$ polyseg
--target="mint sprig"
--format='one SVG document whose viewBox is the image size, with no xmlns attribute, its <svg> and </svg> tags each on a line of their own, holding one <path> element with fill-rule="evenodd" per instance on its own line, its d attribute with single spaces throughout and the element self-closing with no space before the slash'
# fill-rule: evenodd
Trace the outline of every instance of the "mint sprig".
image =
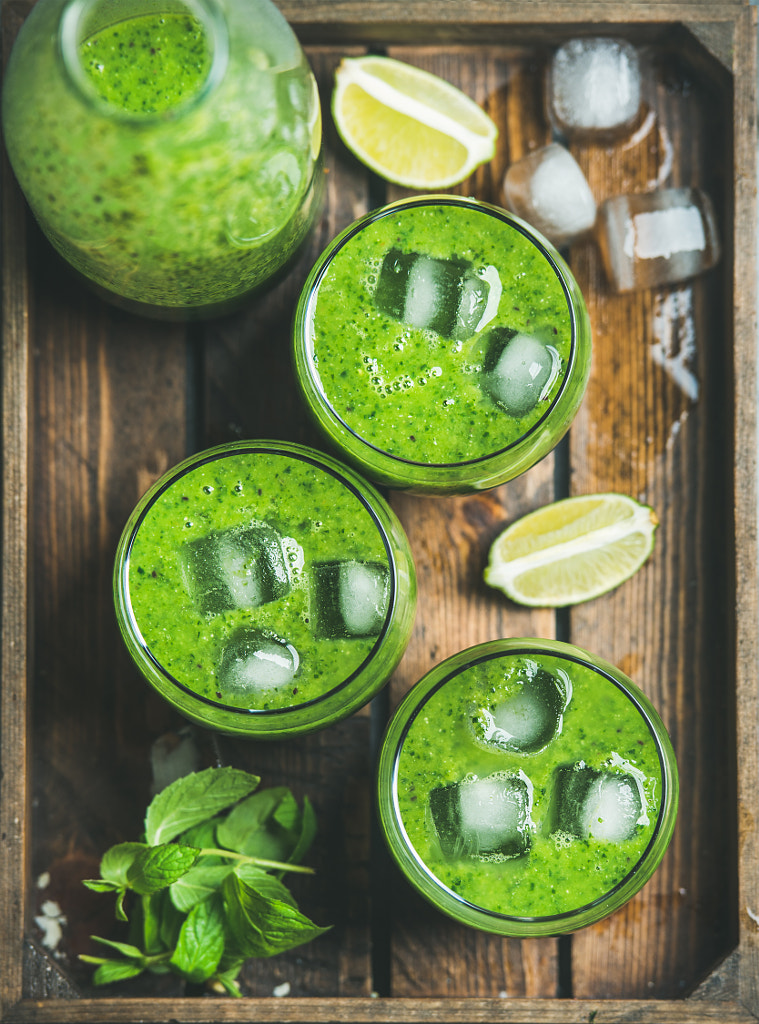
<svg viewBox="0 0 759 1024">
<path fill-rule="evenodd" d="M 82 960 L 95 965 L 94 984 L 100 985 L 135 977 L 146 971 L 156 974 L 172 972 L 195 984 L 208 982 L 234 996 L 242 995 L 236 979 L 243 964 L 249 957 L 269 957 L 312 940 L 327 931 L 304 916 L 282 878 L 288 872 L 313 873 L 299 863 L 314 839 L 317 822 L 307 797 L 301 809 L 289 789 L 282 786 L 256 792 L 260 777 L 232 768 L 210 768 L 177 780 L 156 796 L 146 810 L 144 842 L 123 842 L 107 850 L 101 861 L 101 878 L 83 882 L 90 890 L 114 895 L 116 919 L 130 922 L 128 941 L 121 942 L 92 936 L 112 955 L 105 957 L 81 956 Z"/>
</svg>

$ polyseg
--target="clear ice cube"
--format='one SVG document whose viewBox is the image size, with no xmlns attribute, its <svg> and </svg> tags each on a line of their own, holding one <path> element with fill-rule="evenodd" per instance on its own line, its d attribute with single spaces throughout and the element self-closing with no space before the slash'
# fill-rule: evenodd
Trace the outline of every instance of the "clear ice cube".
<svg viewBox="0 0 759 1024">
<path fill-rule="evenodd" d="M 273 527 L 264 524 L 213 532 L 183 545 L 180 554 L 184 583 L 193 602 L 202 614 L 211 615 L 234 609 L 257 607 L 282 597 L 290 591 L 290 579 L 280 534 Z"/>
<path fill-rule="evenodd" d="M 550 64 L 548 91 L 549 114 L 557 129 L 567 135 L 616 134 L 630 128 L 638 118 L 642 103 L 642 77 L 638 52 L 631 44 L 621 39 L 603 37 L 571 39 L 556 51 Z"/>
<path fill-rule="evenodd" d="M 489 266 L 478 272 L 469 261 L 453 258 L 444 260 L 417 253 L 405 253 L 393 248 L 385 255 L 378 277 L 374 297 L 377 307 L 386 315 L 413 328 L 433 330 L 443 337 L 461 339 L 469 337 L 481 330 L 495 315 L 503 288 L 495 267 Z"/>
<path fill-rule="evenodd" d="M 494 327 L 487 337 L 481 384 L 492 399 L 514 417 L 524 416 L 541 401 L 546 399 L 561 369 L 561 361 L 556 349 L 534 336 Z"/>
<path fill-rule="evenodd" d="M 491 860 L 509 859 L 521 856 L 530 849 L 533 824 L 531 819 L 532 803 L 532 786 L 528 777 L 523 773 L 496 772 L 482 779 L 474 777 L 433 789 L 430 793 L 429 805 L 432 821 L 443 853 L 449 857 L 470 857 Z"/>
<path fill-rule="evenodd" d="M 542 750 L 561 732 L 564 713 L 571 697 L 571 683 L 567 675 L 560 671 L 555 675 L 539 667 L 531 676 L 517 682 L 509 696 L 491 708 L 478 708 L 473 718 L 473 727 L 476 738 L 488 747 L 521 753 L 533 753 Z"/>
<path fill-rule="evenodd" d="M 313 564 L 313 601 L 316 624 L 315 631 L 317 636 L 329 639 L 377 636 L 383 627 L 388 612 L 390 596 L 390 580 L 388 567 L 381 563 L 346 560 Z"/>
<path fill-rule="evenodd" d="M 719 259 L 720 247 L 714 212 L 709 196 L 700 190 L 689 188 L 670 188 L 644 194 L 611 197 L 601 204 L 598 217 L 597 234 L 606 273 L 614 289 L 619 292 L 670 284 L 686 280 L 713 267 Z"/>
<path fill-rule="evenodd" d="M 619 843 L 633 837 L 638 826 L 646 821 L 646 802 L 641 783 L 633 773 L 594 769 L 581 762 L 557 769 L 554 781 L 553 799 L 554 803 L 554 830 L 583 839 L 593 838 L 602 841 Z"/>
<path fill-rule="evenodd" d="M 238 696 L 249 694 L 253 695 L 267 691 L 278 690 L 292 683 L 299 667 L 299 656 L 297 650 L 285 640 L 262 630 L 244 628 L 236 632 L 223 649 L 219 662 L 217 677 L 220 693 Z"/>
<path fill-rule="evenodd" d="M 588 183 L 580 167 L 570 152 L 558 143 L 552 143 L 533 152 L 509 167 L 504 178 L 504 195 L 508 208 L 543 234 L 556 246 L 566 245 L 590 231 L 596 220 L 596 203 Z"/>
</svg>

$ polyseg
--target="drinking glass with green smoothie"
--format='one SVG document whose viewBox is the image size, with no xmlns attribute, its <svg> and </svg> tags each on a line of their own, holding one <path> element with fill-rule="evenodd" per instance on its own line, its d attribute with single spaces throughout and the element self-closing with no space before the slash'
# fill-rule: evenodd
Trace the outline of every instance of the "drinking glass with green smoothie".
<svg viewBox="0 0 759 1024">
<path fill-rule="evenodd" d="M 4 86 L 3 109 L 5 141 L 14 172 L 36 218 L 55 248 L 104 296 L 135 311 L 166 318 L 204 316 L 230 309 L 285 267 L 304 238 L 319 207 L 322 173 L 320 165 L 321 117 L 315 81 L 298 42 L 282 15 L 268 0 L 39 0 L 22 26 L 11 55 Z"/>
<path fill-rule="evenodd" d="M 382 828 L 393 857 L 410 883 L 439 910 L 460 922 L 496 934 L 521 937 L 563 934 L 596 922 L 618 909 L 644 886 L 658 866 L 672 837 L 677 812 L 678 776 L 674 752 L 660 717 L 642 691 L 614 666 L 571 645 L 549 640 L 509 639 L 480 644 L 435 666 L 406 696 L 388 726 L 377 767 L 378 805 Z"/>
<path fill-rule="evenodd" d="M 417 584 L 412 556 L 402 526 L 379 493 L 350 468 L 313 449 L 283 442 L 257 441 L 223 445 L 192 456 L 162 476 L 139 501 L 123 532 L 115 560 L 114 591 L 117 620 L 128 651 L 149 683 L 183 715 L 211 729 L 262 739 L 279 739 L 325 727 L 355 712 L 380 690 L 404 653 L 414 622 Z"/>
<path fill-rule="evenodd" d="M 311 412 L 326 436 L 363 474 L 389 487 L 420 493 L 465 493 L 494 487 L 526 471 L 552 450 L 568 429 L 584 394 L 590 368 L 591 342 L 587 309 L 574 277 L 557 251 L 528 225 L 499 208 L 470 199 L 441 195 L 399 201 L 367 215 L 340 233 L 317 261 L 300 296 L 294 323 L 294 357 L 299 383 Z"/>
</svg>

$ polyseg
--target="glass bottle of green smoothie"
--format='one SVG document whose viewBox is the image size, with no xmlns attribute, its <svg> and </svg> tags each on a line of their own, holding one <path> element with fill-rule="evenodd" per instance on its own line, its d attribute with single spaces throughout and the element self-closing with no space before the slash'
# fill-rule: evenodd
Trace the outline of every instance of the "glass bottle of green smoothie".
<svg viewBox="0 0 759 1024">
<path fill-rule="evenodd" d="M 37 220 L 56 249 L 106 297 L 141 313 L 173 319 L 209 315 L 230 308 L 286 266 L 306 234 L 319 206 L 321 121 L 316 83 L 296 37 L 270 0 L 39 0 L 19 33 L 8 65 L 3 101 L 4 137 L 13 169 Z"/>
</svg>

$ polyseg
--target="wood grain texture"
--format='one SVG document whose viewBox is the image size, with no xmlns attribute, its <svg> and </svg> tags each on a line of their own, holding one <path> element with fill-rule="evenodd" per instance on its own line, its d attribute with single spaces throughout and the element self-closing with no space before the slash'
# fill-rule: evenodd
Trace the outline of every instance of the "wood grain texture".
<svg viewBox="0 0 759 1024">
<path fill-rule="evenodd" d="M 28 650 L 28 592 L 29 414 L 29 301 L 25 211 L 4 152 L 0 172 L 2 188 L 2 387 L 1 396 L 3 450 L 1 579 L 2 591 L 1 621 L 2 625 L 0 727 L 0 855 L 4 866 L 0 874 L 0 949 L 15 951 L 5 964 L 0 985 L 0 1014 L 22 996 L 21 946 L 23 939 L 26 874 L 31 846 L 28 825 L 29 722 L 26 714 Z M 21 24 L 16 10 L 3 8 L 3 67 L 7 61 L 10 43 Z"/>
<path fill-rule="evenodd" d="M 666 1000 L 578 1000 L 453 998 L 321 999 L 262 998 L 254 1001 L 223 999 L 172 999 L 169 1013 L 154 999 L 110 999 L 61 1001 L 26 1000 L 15 1007 L 5 1019 L 10 1024 L 101 1024 L 105 1020 L 117 1024 L 163 1024 L 167 1021 L 191 1024 L 250 1024 L 251 1020 L 268 1024 L 433 1024 L 606 1024 L 751 1024 L 757 1019 L 739 1003 Z"/>
</svg>

